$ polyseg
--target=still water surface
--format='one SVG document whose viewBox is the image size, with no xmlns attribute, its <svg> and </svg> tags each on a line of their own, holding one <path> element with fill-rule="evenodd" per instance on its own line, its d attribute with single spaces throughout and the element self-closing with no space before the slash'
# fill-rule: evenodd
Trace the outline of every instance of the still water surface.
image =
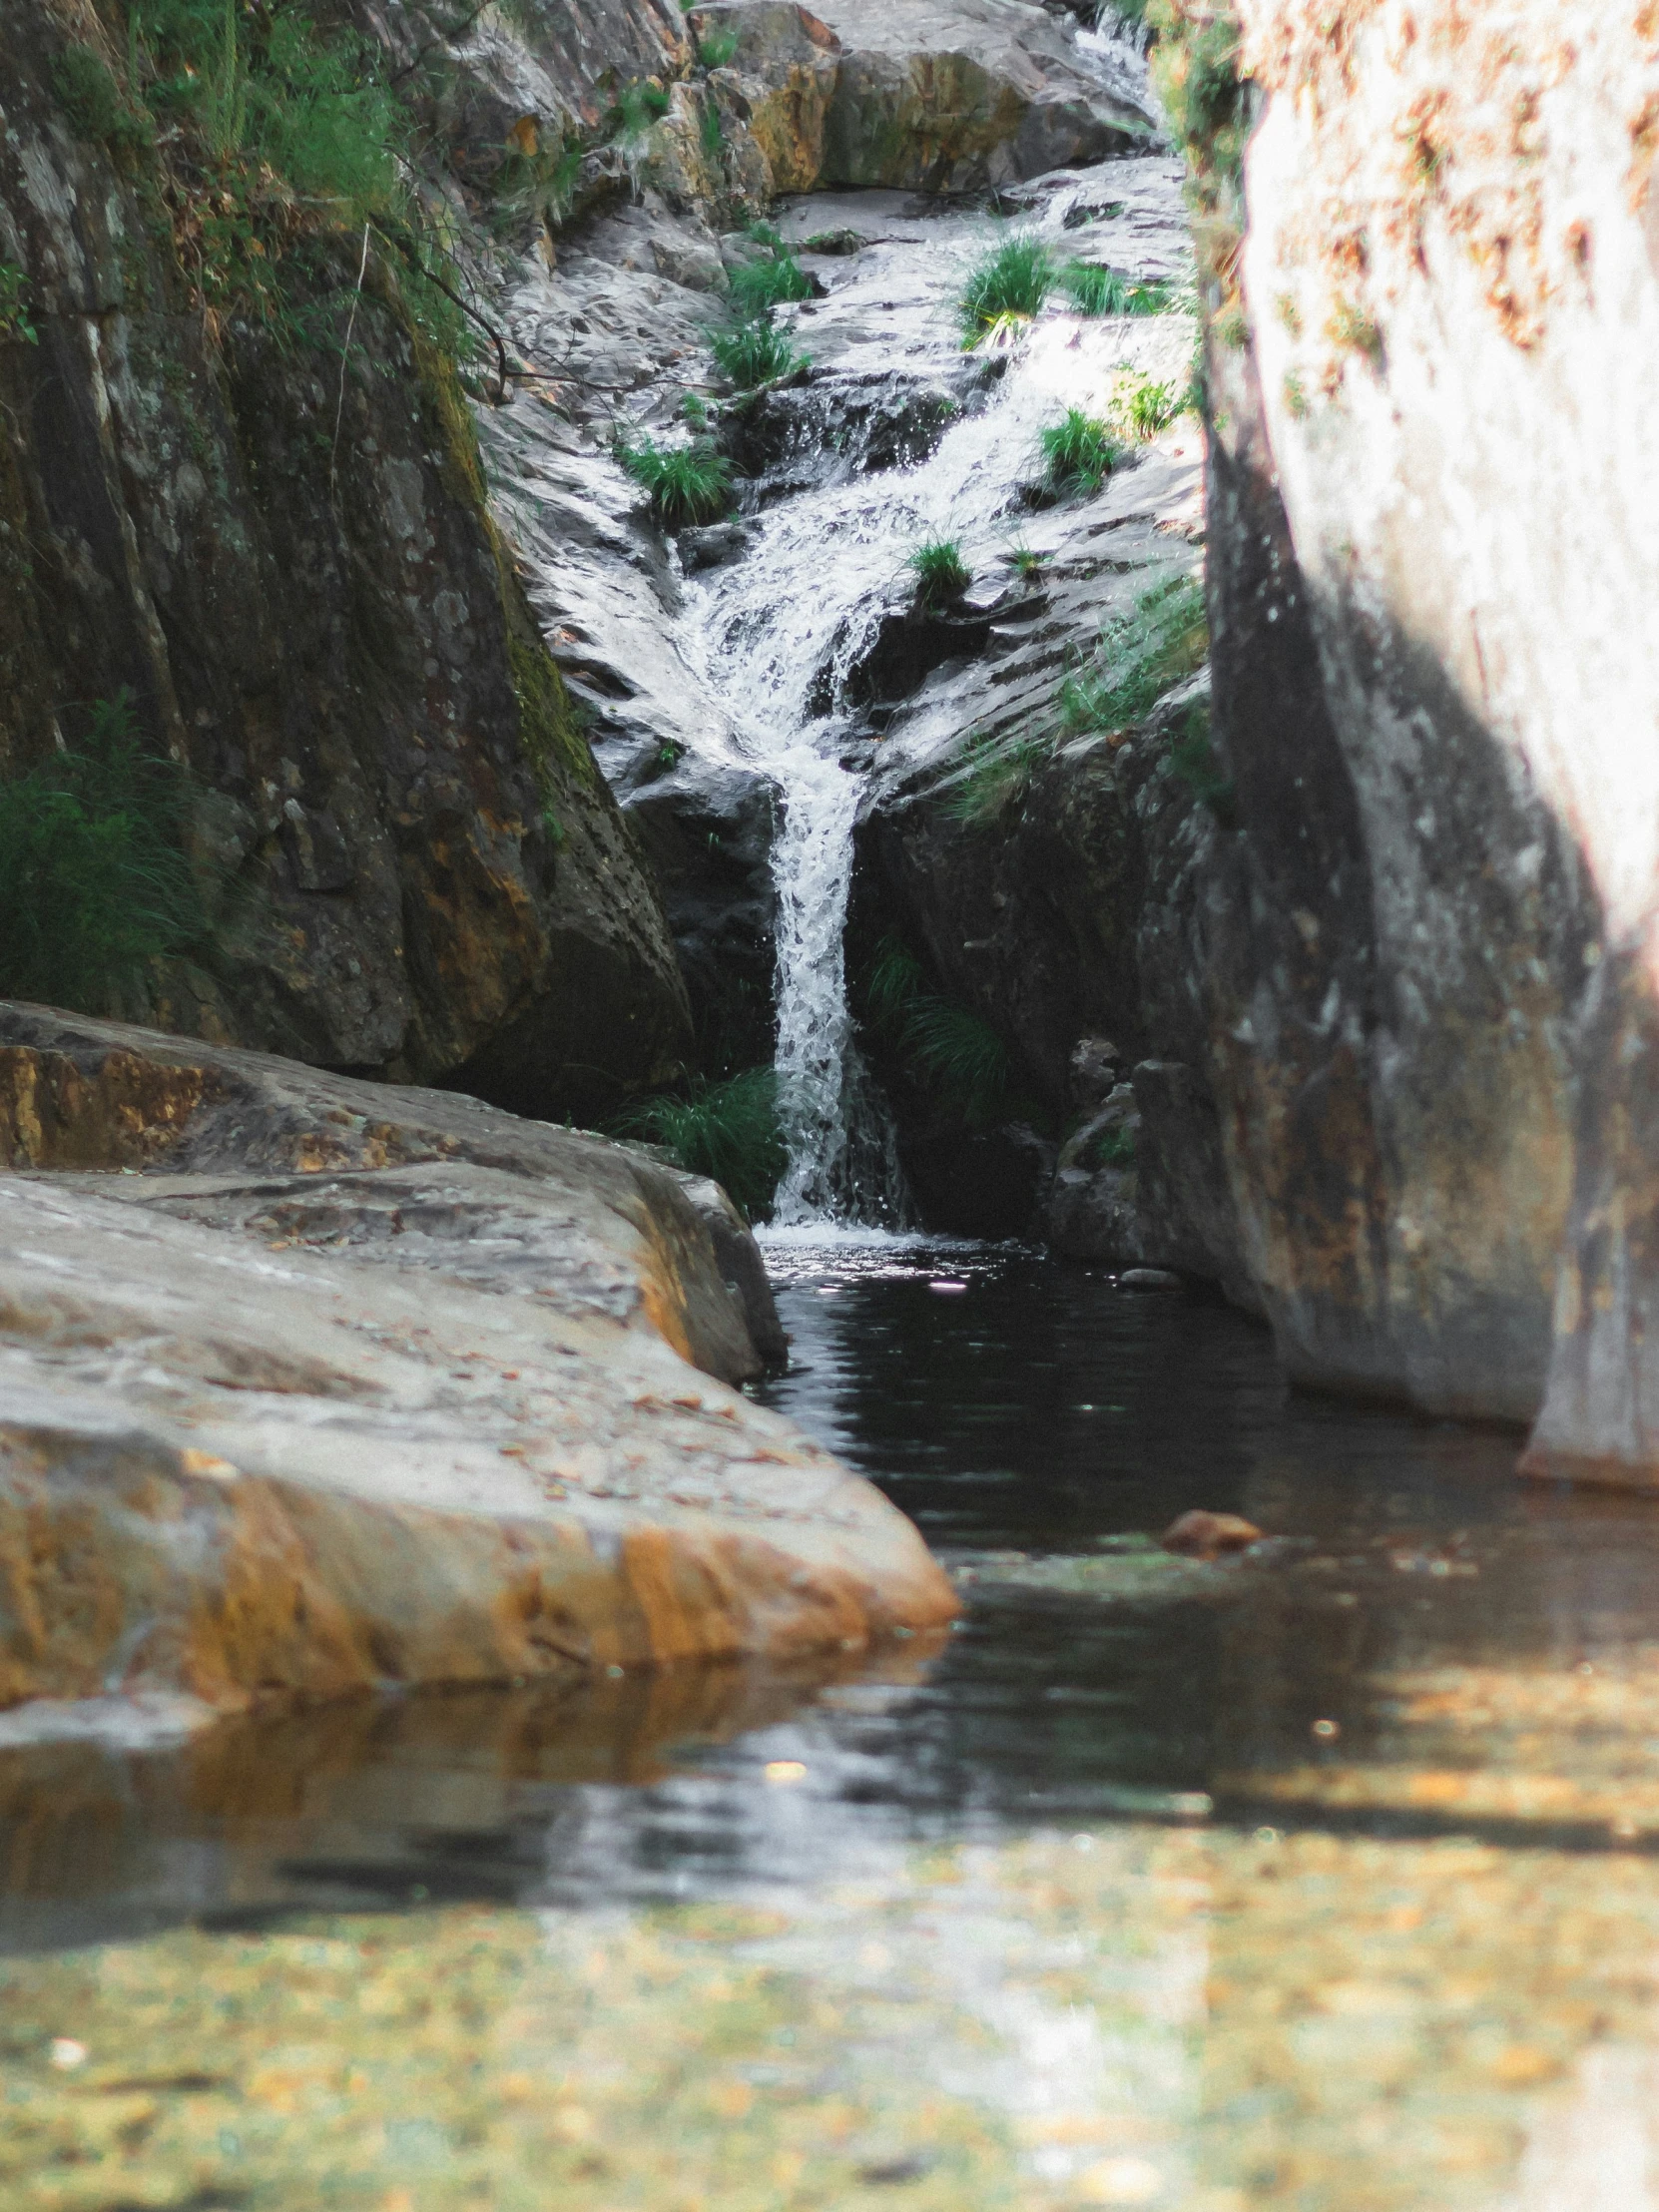
<svg viewBox="0 0 1659 2212">
<path fill-rule="evenodd" d="M 0 1749 L 0 2205 L 368 2205 L 395 2212 L 561 2204 L 603 2212 L 891 2203 L 943 2206 L 1425 2207 L 1644 2212 L 1659 2192 L 1659 1509 L 1516 1484 L 1513 1438 L 1287 1396 L 1262 1332 L 1223 1306 L 1123 1292 L 1109 1278 L 1024 1251 L 861 1240 L 771 1246 L 795 1363 L 764 1394 L 886 1488 L 961 1577 L 968 1608 L 955 1633 L 815 1679 L 731 1669 L 598 1684 L 579 1694 L 403 1698 L 126 1752 L 90 1742 Z M 1274 1540 L 1241 1566 L 1170 1563 L 1143 1540 L 1191 1505 L 1244 1512 Z"/>
</svg>

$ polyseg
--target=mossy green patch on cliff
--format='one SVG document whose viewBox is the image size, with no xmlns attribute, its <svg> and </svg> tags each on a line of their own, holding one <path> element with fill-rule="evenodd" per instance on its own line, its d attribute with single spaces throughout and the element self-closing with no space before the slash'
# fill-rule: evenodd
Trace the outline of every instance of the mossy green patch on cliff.
<svg viewBox="0 0 1659 2212">
<path fill-rule="evenodd" d="M 0 787 L 0 995 L 102 1013 L 149 962 L 197 947 L 209 932 L 205 900 L 184 848 L 188 799 L 183 771 L 142 738 L 130 694 L 94 706 L 79 741 Z"/>
</svg>

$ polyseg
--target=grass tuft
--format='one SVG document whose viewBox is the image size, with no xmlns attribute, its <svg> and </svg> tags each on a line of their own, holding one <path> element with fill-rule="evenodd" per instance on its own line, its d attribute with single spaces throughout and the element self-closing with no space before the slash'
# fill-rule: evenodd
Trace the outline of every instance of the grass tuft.
<svg viewBox="0 0 1659 2212">
<path fill-rule="evenodd" d="M 717 367 L 733 384 L 744 390 L 750 390 L 809 365 L 810 356 L 794 347 L 787 335 L 768 320 L 753 319 L 712 337 L 711 348 Z"/>
<path fill-rule="evenodd" d="M 703 69 L 711 71 L 727 67 L 732 61 L 739 47 L 740 39 L 737 28 L 728 27 L 713 30 L 698 43 L 698 59 Z"/>
<path fill-rule="evenodd" d="M 1009 548 L 1006 557 L 1009 564 L 1023 581 L 1034 581 L 1040 578 L 1051 555 L 1018 542 Z"/>
<path fill-rule="evenodd" d="M 1174 295 L 1171 285 L 1129 278 L 1109 268 L 1074 261 L 1059 272 L 1059 280 L 1077 313 L 1090 317 L 1155 315 L 1171 311 Z"/>
<path fill-rule="evenodd" d="M 916 1080 L 945 1097 L 972 1121 L 990 1120 L 1006 1098 L 1010 1073 L 1007 1049 L 989 1022 L 931 990 L 920 962 L 897 938 L 888 935 L 877 948 L 865 993 L 865 1007 L 871 1022 L 897 1050 Z"/>
<path fill-rule="evenodd" d="M 776 306 L 812 297 L 814 282 L 774 229 L 761 223 L 751 226 L 749 237 L 761 250 L 729 274 L 729 298 L 735 315 L 742 320 L 767 318 Z"/>
<path fill-rule="evenodd" d="M 209 921 L 199 885 L 183 846 L 189 795 L 183 770 L 145 745 L 137 730 L 130 692 L 96 706 L 84 741 L 0 786 L 0 995 L 101 1013 L 151 960 L 186 951 L 206 939 Z"/>
<path fill-rule="evenodd" d="M 1069 408 L 1060 422 L 1043 428 L 1038 435 L 1049 485 L 1060 491 L 1097 490 L 1122 456 L 1123 450 L 1105 421 L 1076 406 Z"/>
<path fill-rule="evenodd" d="M 613 1135 L 660 1144 L 686 1173 L 708 1176 L 720 1183 L 750 1220 L 768 1218 L 789 1159 L 779 1116 L 776 1073 L 771 1066 L 751 1069 L 720 1082 L 699 1081 L 681 1095 L 656 1097 L 631 1107 L 611 1125 Z"/>
<path fill-rule="evenodd" d="M 664 448 L 648 437 L 632 440 L 619 435 L 614 448 L 616 458 L 629 475 L 648 493 L 655 515 L 670 528 L 714 520 L 729 509 L 734 495 L 730 467 L 708 438 L 695 438 L 690 444 Z"/>
<path fill-rule="evenodd" d="M 639 144 L 669 111 L 671 97 L 662 87 L 647 79 L 625 86 L 619 91 L 609 118 L 614 139 L 625 146 Z"/>
<path fill-rule="evenodd" d="M 1031 233 L 1017 233 L 982 258 L 971 271 L 957 300 L 957 314 L 966 346 L 984 339 L 1013 333 L 1038 313 L 1057 276 L 1048 248 Z"/>
<path fill-rule="evenodd" d="M 941 805 L 948 818 L 968 828 L 985 828 L 999 819 L 1025 793 L 1034 770 L 1051 756 L 1051 742 L 1042 738 L 996 738 L 981 732 L 968 737 L 959 765 L 942 797 Z"/>
<path fill-rule="evenodd" d="M 1158 436 L 1193 405 L 1192 389 L 1183 390 L 1172 382 L 1155 380 L 1145 373 L 1134 373 L 1120 380 L 1113 401 L 1115 413 L 1136 440 L 1144 442 Z"/>
<path fill-rule="evenodd" d="M 1202 579 L 1191 574 L 1172 578 L 1141 596 L 1131 614 L 1105 626 L 1091 664 L 1069 676 L 1060 691 L 1062 717 L 1071 729 L 1116 733 L 1141 721 L 1167 692 L 1203 665 L 1209 642 Z"/>
<path fill-rule="evenodd" d="M 972 572 L 964 561 L 959 540 L 931 537 L 907 555 L 906 566 L 915 580 L 917 604 L 925 608 L 938 608 L 961 596 L 972 582 Z"/>
</svg>

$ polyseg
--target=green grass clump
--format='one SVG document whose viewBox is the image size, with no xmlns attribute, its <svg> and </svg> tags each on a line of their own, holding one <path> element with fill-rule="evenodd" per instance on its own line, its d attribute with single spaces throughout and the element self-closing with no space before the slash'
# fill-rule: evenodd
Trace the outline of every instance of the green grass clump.
<svg viewBox="0 0 1659 2212">
<path fill-rule="evenodd" d="M 1006 557 L 1010 565 L 1022 581 L 1034 581 L 1040 578 L 1044 568 L 1051 555 L 1029 547 L 1022 543 L 1017 543 L 1009 549 Z"/>
<path fill-rule="evenodd" d="M 1132 279 L 1111 269 L 1074 261 L 1059 272 L 1059 280 L 1077 312 L 1087 316 L 1144 316 L 1169 312 L 1174 296 L 1171 287 L 1162 283 Z"/>
<path fill-rule="evenodd" d="M 943 1096 L 973 1122 L 991 1119 L 1006 1097 L 1011 1072 L 1006 1047 L 989 1022 L 931 990 L 920 962 L 898 939 L 888 936 L 877 948 L 865 994 L 865 1007 L 872 1024 L 893 1044 L 917 1082 Z"/>
<path fill-rule="evenodd" d="M 1027 790 L 1033 771 L 1052 754 L 1051 741 L 1041 737 L 998 738 L 982 732 L 971 735 L 941 801 L 947 817 L 969 828 L 985 828 L 994 822 Z"/>
<path fill-rule="evenodd" d="M 0 340 L 11 339 L 38 344 L 38 331 L 31 317 L 27 296 L 29 279 L 17 265 L 0 261 Z"/>
<path fill-rule="evenodd" d="M 95 707 L 85 740 L 0 786 L 0 996 L 35 1000 L 95 1013 L 107 1011 L 150 961 L 196 947 L 207 934 L 207 914 L 195 874 L 183 848 L 189 796 L 183 771 L 144 743 L 136 727 L 130 692 Z"/>
<path fill-rule="evenodd" d="M 715 334 L 710 345 L 717 366 L 728 379 L 742 390 L 751 390 L 808 365 L 810 357 L 793 346 L 788 336 L 769 321 L 757 319 L 739 323 L 734 329 Z"/>
<path fill-rule="evenodd" d="M 623 436 L 615 445 L 616 458 L 631 477 L 648 493 L 654 513 L 670 528 L 710 521 L 727 511 L 733 500 L 730 466 L 708 438 L 696 438 L 686 445 L 665 448 L 646 436 L 633 441 Z"/>
<path fill-rule="evenodd" d="M 915 580 L 917 603 L 925 608 L 937 608 L 961 596 L 972 582 L 972 573 L 963 559 L 960 541 L 931 536 L 907 556 L 906 566 Z"/>
<path fill-rule="evenodd" d="M 1192 393 L 1171 382 L 1155 380 L 1145 373 L 1139 373 L 1122 380 L 1114 397 L 1114 410 L 1135 439 L 1143 442 L 1156 437 L 1192 406 Z"/>
<path fill-rule="evenodd" d="M 1043 428 L 1038 434 L 1047 480 L 1055 490 L 1097 490 L 1124 452 L 1105 421 L 1076 406 L 1069 408 L 1060 422 Z"/>
<path fill-rule="evenodd" d="M 812 297 L 815 284 L 775 229 L 759 222 L 749 227 L 749 238 L 760 250 L 729 274 L 729 300 L 739 320 L 763 320 L 778 306 Z"/>
<path fill-rule="evenodd" d="M 1167 692 L 1201 667 L 1208 652 L 1209 639 L 1203 585 L 1199 576 L 1185 575 L 1170 579 L 1141 596 L 1131 614 L 1105 627 L 1091 664 L 1073 673 L 1062 687 L 1060 701 L 1063 718 L 1071 729 L 1116 733 L 1141 721 Z"/>
<path fill-rule="evenodd" d="M 1031 233 L 1018 233 L 1009 238 L 975 264 L 957 299 L 957 314 L 966 344 L 971 345 L 987 337 L 1013 332 L 1038 313 L 1057 276 L 1048 248 Z"/>
<path fill-rule="evenodd" d="M 726 67 L 731 63 L 739 47 L 740 39 L 737 29 L 728 27 L 713 31 L 704 37 L 698 44 L 698 59 L 704 69 L 711 71 Z"/>
<path fill-rule="evenodd" d="M 713 1177 L 752 1221 L 768 1217 L 789 1158 L 778 1111 L 776 1072 L 763 1066 L 718 1082 L 699 1082 L 682 1094 L 644 1100 L 624 1113 L 612 1126 L 614 1135 L 643 1139 L 663 1146 L 684 1172 Z"/>
<path fill-rule="evenodd" d="M 719 158 L 726 144 L 723 124 L 719 109 L 711 103 L 703 109 L 699 127 L 700 146 L 705 158 L 712 162 Z"/>
<path fill-rule="evenodd" d="M 622 87 L 618 94 L 609 118 L 613 138 L 626 146 L 641 142 L 670 109 L 670 94 L 661 87 L 647 79 Z"/>
</svg>

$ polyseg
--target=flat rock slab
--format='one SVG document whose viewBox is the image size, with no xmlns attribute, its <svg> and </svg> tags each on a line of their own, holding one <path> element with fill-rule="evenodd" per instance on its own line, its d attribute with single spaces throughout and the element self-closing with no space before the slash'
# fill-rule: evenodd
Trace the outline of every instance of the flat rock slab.
<svg viewBox="0 0 1659 2212">
<path fill-rule="evenodd" d="M 733 1268 L 755 1247 L 732 1215 L 726 1264 L 699 1204 L 719 1220 L 723 1197 L 622 1148 L 436 1094 L 390 1090 L 36 1009 L 0 1010 L 0 1133 L 19 1168 L 0 1178 L 0 1706 L 142 1689 L 233 1710 L 273 1696 L 322 1697 L 387 1683 L 501 1681 L 747 1653 L 794 1656 L 946 1620 L 957 1604 L 905 1516 L 798 1431 L 689 1360 L 742 1373 L 759 1367 Z"/>
</svg>

